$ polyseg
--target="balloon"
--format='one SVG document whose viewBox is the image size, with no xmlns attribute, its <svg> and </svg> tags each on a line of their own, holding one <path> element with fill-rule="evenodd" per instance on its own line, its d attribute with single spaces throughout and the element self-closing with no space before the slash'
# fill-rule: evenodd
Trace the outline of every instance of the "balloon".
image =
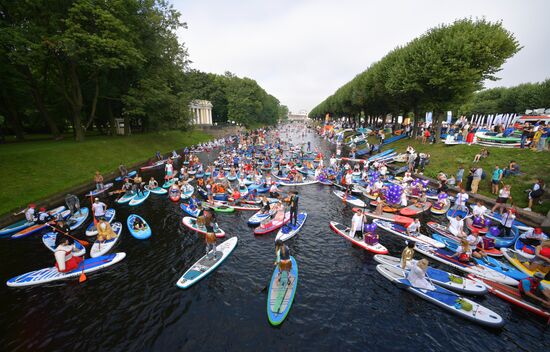
<svg viewBox="0 0 550 352">
<path fill-rule="evenodd" d="M 486 218 L 484 222 L 484 225 L 487 226 L 491 225 L 491 220 L 487 218 Z"/>
<path fill-rule="evenodd" d="M 477 225 L 481 225 L 481 221 L 482 223 L 481 217 L 477 216 L 475 216 L 473 220 L 473 224 Z"/>
<path fill-rule="evenodd" d="M 439 194 L 438 197 L 439 200 L 443 200 L 447 198 L 449 196 L 444 192 L 443 192 Z"/>
<path fill-rule="evenodd" d="M 496 237 L 499 236 L 500 232 L 499 228 L 496 226 L 491 226 L 489 230 L 490 234 Z"/>
</svg>

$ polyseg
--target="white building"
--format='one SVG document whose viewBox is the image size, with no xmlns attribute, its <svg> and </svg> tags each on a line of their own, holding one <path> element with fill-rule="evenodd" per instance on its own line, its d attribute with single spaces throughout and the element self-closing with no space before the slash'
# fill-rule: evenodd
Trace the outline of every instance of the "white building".
<svg viewBox="0 0 550 352">
<path fill-rule="evenodd" d="M 309 120 L 307 111 L 303 110 L 299 111 L 301 112 L 295 113 L 289 112 L 288 115 L 288 120 L 291 121 L 305 122 Z"/>
<path fill-rule="evenodd" d="M 191 122 L 195 125 L 213 125 L 212 118 L 212 108 L 213 106 L 211 102 L 206 100 L 193 100 L 190 104 L 190 108 L 192 119 L 191 117 Z"/>
</svg>

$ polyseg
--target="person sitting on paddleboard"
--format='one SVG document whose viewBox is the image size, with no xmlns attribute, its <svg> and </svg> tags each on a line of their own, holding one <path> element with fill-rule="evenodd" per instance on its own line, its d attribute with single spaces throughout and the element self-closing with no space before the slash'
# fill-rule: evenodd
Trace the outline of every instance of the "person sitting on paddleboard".
<svg viewBox="0 0 550 352">
<path fill-rule="evenodd" d="M 406 228 L 407 235 L 414 237 L 418 236 L 421 225 L 420 220 L 417 218 L 415 218 L 413 222 Z"/>
<path fill-rule="evenodd" d="M 274 264 L 277 265 L 279 270 L 277 276 L 277 282 L 280 282 L 282 272 L 286 272 L 287 274 L 288 283 L 290 283 L 292 277 L 290 273 L 292 266 L 292 262 L 290 259 L 290 249 L 285 245 L 283 241 L 279 239 L 280 240 L 276 240 L 275 244 L 276 260 Z"/>
<path fill-rule="evenodd" d="M 460 246 L 458 246 L 455 252 L 450 258 L 457 257 L 460 262 L 468 263 L 469 262 L 471 258 L 472 252 L 471 248 L 466 238 L 462 238 L 464 239 L 461 239 Z"/>
<path fill-rule="evenodd" d="M 96 183 L 96 190 L 101 190 L 104 188 L 103 181 L 104 181 L 103 177 L 100 173 L 99 171 L 96 171 L 94 178 L 94 182 Z"/>
<path fill-rule="evenodd" d="M 467 218 L 471 217 L 473 215 L 469 215 L 464 218 L 464 219 L 459 215 L 455 216 L 457 217 L 450 217 L 449 220 L 449 225 L 448 229 L 454 236 L 459 237 L 466 237 L 467 234 L 464 230 L 464 220 Z"/>
<path fill-rule="evenodd" d="M 144 222 L 143 222 L 141 218 L 135 216 L 133 224 L 133 229 L 136 231 L 141 231 L 146 229 L 147 227 Z"/>
<path fill-rule="evenodd" d="M 279 195 L 280 190 L 278 188 L 276 183 L 274 182 L 272 182 L 269 190 L 270 196 L 270 197 L 275 198 L 279 198 L 280 193 Z"/>
<path fill-rule="evenodd" d="M 487 255 L 484 249 L 484 244 L 483 240 L 481 236 L 479 236 L 479 232 L 475 227 L 467 237 L 466 240 L 467 240 L 469 245 L 472 250 L 472 256 L 479 259 L 484 259 L 485 262 L 486 260 Z"/>
<path fill-rule="evenodd" d="M 545 240 L 539 245 L 535 247 L 535 257 L 531 263 L 527 266 L 530 270 L 543 272 L 547 276 L 546 280 L 550 279 L 550 240 Z"/>
<path fill-rule="evenodd" d="M 262 195 L 261 198 L 261 212 L 262 214 L 266 214 L 270 212 L 271 208 L 270 209 L 270 204 L 266 196 L 267 195 Z"/>
<path fill-rule="evenodd" d="M 97 221 L 102 220 L 104 217 L 107 207 L 105 203 L 99 201 L 99 198 L 95 198 L 94 202 L 92 205 L 92 213 Z"/>
<path fill-rule="evenodd" d="M 79 250 L 74 246 L 74 240 L 66 236 L 60 236 L 58 235 L 56 239 L 56 248 L 54 252 L 54 255 L 56 262 L 55 266 L 60 273 L 64 273 L 69 272 L 78 268 L 80 263 L 84 260 L 80 257 L 74 256 L 73 253 Z M 59 239 L 59 243 L 57 243 L 57 239 Z"/>
<path fill-rule="evenodd" d="M 56 248 L 61 242 L 61 238 L 58 237 L 66 236 L 70 236 L 70 227 L 64 220 L 60 220 L 53 226 L 51 226 L 53 231 L 57 232 L 56 241 Z"/>
<path fill-rule="evenodd" d="M 472 208 L 472 215 L 475 217 L 480 217 L 483 221 L 485 217 L 485 215 L 486 211 L 487 213 L 487 208 L 484 206 L 482 201 L 477 201 L 475 205 Z"/>
<path fill-rule="evenodd" d="M 358 239 L 362 239 L 363 237 L 363 227 L 365 223 L 365 217 L 363 213 L 362 209 L 357 209 L 357 210 L 353 216 L 351 222 L 349 237 L 357 238 Z"/>
<path fill-rule="evenodd" d="M 36 213 L 35 208 L 36 210 L 36 205 L 32 203 L 31 204 L 30 203 L 25 211 L 25 219 L 29 222 L 34 222 L 36 217 L 35 215 Z"/>
<path fill-rule="evenodd" d="M 151 177 L 148 183 L 148 188 L 151 190 L 156 188 L 159 187 L 158 183 L 155 179 L 154 177 Z"/>
<path fill-rule="evenodd" d="M 54 218 L 53 216 L 48 213 L 44 207 L 41 207 L 35 217 L 35 222 L 38 224 L 44 224 L 48 222 Z"/>
<path fill-rule="evenodd" d="M 544 280 L 544 274 L 540 272 L 536 272 L 532 277 L 528 277 L 519 281 L 518 289 L 522 297 L 532 302 L 543 306 L 550 309 L 550 289 L 545 287 L 541 281 Z"/>
<path fill-rule="evenodd" d="M 409 241 L 406 248 L 402 251 L 401 258 L 401 268 L 403 269 L 407 268 L 408 264 L 412 259 L 413 261 L 415 251 L 414 250 L 415 246 L 415 242 L 413 241 Z"/>
<path fill-rule="evenodd" d="M 429 290 L 434 290 L 435 288 L 433 284 L 427 280 L 426 275 L 429 263 L 427 259 L 422 259 L 418 261 L 411 265 L 411 268 L 409 272 L 406 276 L 410 283 L 412 287 Z"/>
<path fill-rule="evenodd" d="M 116 237 L 116 234 L 112 229 L 110 225 L 107 221 L 103 220 L 101 220 L 97 223 L 96 227 L 98 232 L 97 237 L 97 241 L 101 242 L 101 243 L 112 239 Z"/>
</svg>

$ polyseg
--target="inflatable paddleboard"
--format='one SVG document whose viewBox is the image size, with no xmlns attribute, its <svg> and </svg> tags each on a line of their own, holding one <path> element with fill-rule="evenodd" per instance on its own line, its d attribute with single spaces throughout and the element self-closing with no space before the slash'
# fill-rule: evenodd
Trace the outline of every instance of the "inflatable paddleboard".
<svg viewBox="0 0 550 352">
<path fill-rule="evenodd" d="M 130 201 L 129 204 L 131 206 L 137 206 L 143 203 L 149 196 L 151 192 L 149 190 L 144 190 L 141 194 L 137 193 Z"/>
<path fill-rule="evenodd" d="M 290 239 L 296 235 L 300 230 L 303 226 L 307 218 L 307 212 L 302 212 L 297 215 L 297 224 L 295 225 L 288 223 L 282 227 L 279 231 L 276 236 L 275 241 L 279 240 L 286 241 Z"/>
<path fill-rule="evenodd" d="M 293 266 L 290 271 L 290 278 L 286 272 L 282 272 L 280 276 L 280 280 L 278 280 L 279 268 L 276 267 L 272 275 L 268 291 L 267 304 L 267 313 L 270 324 L 276 326 L 281 324 L 288 314 L 291 308 L 296 291 L 298 282 L 298 266 L 294 256 L 289 256 Z"/>
<path fill-rule="evenodd" d="M 109 208 L 105 213 L 104 217 L 107 222 L 110 223 L 112 222 L 116 214 L 116 210 L 112 208 Z M 95 222 L 91 222 L 93 223 L 90 223 L 85 232 L 86 236 L 96 236 L 98 232 L 95 226 Z"/>
<path fill-rule="evenodd" d="M 185 272 L 176 283 L 177 286 L 184 289 L 188 288 L 212 272 L 228 258 L 237 245 L 238 241 L 238 237 L 233 237 L 216 246 L 215 257 L 212 252 L 202 257 Z"/>
<path fill-rule="evenodd" d="M 127 219 L 127 226 L 129 231 L 134 238 L 139 239 L 146 239 L 150 237 L 152 233 L 151 228 L 147 222 L 141 217 L 140 216 L 135 214 L 131 214 Z M 139 218 L 145 225 L 145 229 L 141 230 L 135 230 L 133 225 L 136 218 Z"/>
<path fill-rule="evenodd" d="M 202 234 L 206 234 L 206 227 L 197 225 L 197 221 L 195 218 L 191 217 L 185 217 L 181 220 L 183 224 L 190 229 Z M 225 237 L 225 232 L 220 228 L 218 227 L 214 227 L 215 235 L 217 238 L 221 238 Z"/>
<path fill-rule="evenodd" d="M 42 284 L 54 281 L 66 279 L 80 276 L 82 272 L 89 273 L 108 267 L 119 262 L 125 258 L 126 253 L 120 252 L 121 253 L 111 254 L 99 257 L 84 260 L 79 266 L 78 268 L 67 273 L 60 273 L 55 266 L 30 272 L 28 273 L 17 276 L 7 281 L 7 286 L 14 287 L 18 287 L 36 285 Z"/>
<path fill-rule="evenodd" d="M 50 251 L 55 252 L 56 246 L 55 247 L 55 242 L 57 237 L 57 233 L 52 231 L 50 231 L 43 235 L 42 238 L 43 243 Z M 77 256 L 81 256 L 85 254 L 86 250 L 84 246 L 82 246 L 79 242 L 75 241 L 74 242 L 75 247 L 78 251 L 77 252 L 73 252 L 73 255 Z"/>
<path fill-rule="evenodd" d="M 355 238 L 349 235 L 350 228 L 342 224 L 332 221 L 331 220 L 330 225 L 331 229 L 338 234 L 354 244 L 361 247 L 366 250 L 378 254 L 387 254 L 388 250 L 383 245 L 379 243 L 370 245 L 363 240 Z"/>
<path fill-rule="evenodd" d="M 112 229 L 116 235 L 114 238 L 106 241 L 100 242 L 96 240 L 92 246 L 90 252 L 90 256 L 93 258 L 98 257 L 104 255 L 112 249 L 114 245 L 118 242 L 122 229 L 122 225 L 119 221 L 111 224 Z"/>
<path fill-rule="evenodd" d="M 147 190 L 148 190 L 153 194 L 163 195 L 167 193 L 168 191 L 165 189 L 161 187 L 158 187 L 151 189 L 147 186 L 143 187 Z"/>
</svg>

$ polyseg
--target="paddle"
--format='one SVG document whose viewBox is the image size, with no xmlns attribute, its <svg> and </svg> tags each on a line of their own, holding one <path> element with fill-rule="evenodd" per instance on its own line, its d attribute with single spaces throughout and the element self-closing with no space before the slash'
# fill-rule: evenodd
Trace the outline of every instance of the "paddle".
<svg viewBox="0 0 550 352">
<path fill-rule="evenodd" d="M 71 238 L 79 243 L 84 246 L 90 246 L 90 243 L 84 240 L 80 240 L 64 232 L 53 226 L 48 223 L 45 224 L 50 227 L 55 231 L 60 233 L 66 236 Z"/>
</svg>

